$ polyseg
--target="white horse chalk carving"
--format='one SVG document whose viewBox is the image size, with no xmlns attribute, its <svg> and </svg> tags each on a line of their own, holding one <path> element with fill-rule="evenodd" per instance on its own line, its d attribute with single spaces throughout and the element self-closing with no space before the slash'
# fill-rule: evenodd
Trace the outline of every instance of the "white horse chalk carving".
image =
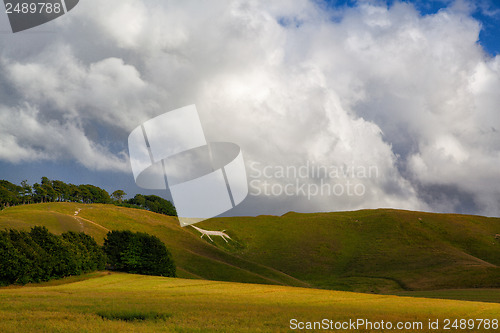
<svg viewBox="0 0 500 333">
<path fill-rule="evenodd" d="M 197 227 L 193 225 L 190 225 L 197 230 L 202 234 L 201 237 L 202 239 L 205 234 L 213 243 L 213 241 L 210 236 L 211 235 L 215 236 L 219 236 L 226 241 L 227 244 L 228 242 L 225 237 L 232 239 L 225 233 L 223 232 L 226 230 L 218 231 L 211 231 L 202 229 Z"/>
</svg>

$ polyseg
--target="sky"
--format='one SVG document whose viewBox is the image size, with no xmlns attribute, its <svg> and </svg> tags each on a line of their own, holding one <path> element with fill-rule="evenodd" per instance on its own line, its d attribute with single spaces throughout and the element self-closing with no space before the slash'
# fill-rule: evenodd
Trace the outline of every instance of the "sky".
<svg viewBox="0 0 500 333">
<path fill-rule="evenodd" d="M 19 184 L 23 179 L 38 183 L 43 176 L 76 184 L 94 184 L 111 192 L 120 188 L 129 194 L 152 193 L 168 197 L 167 192 L 143 190 L 135 184 L 129 161 L 127 139 L 132 130 L 149 119 L 175 109 L 195 103 L 208 141 L 234 142 L 240 146 L 245 160 L 250 193 L 244 201 L 226 215 L 282 214 L 291 211 L 307 212 L 352 210 L 385 207 L 416 210 L 500 216 L 500 27 L 500 4 L 494 0 L 474 1 L 324 1 L 318 0 L 234 1 L 82 0 L 71 12 L 42 26 L 12 34 L 6 15 L 0 15 L 0 178 Z"/>
</svg>

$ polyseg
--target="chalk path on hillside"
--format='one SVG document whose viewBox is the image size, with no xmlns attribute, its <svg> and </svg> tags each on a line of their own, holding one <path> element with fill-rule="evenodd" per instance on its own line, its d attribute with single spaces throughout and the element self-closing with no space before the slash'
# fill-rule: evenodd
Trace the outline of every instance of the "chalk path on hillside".
<svg viewBox="0 0 500 333">
<path fill-rule="evenodd" d="M 73 217 L 77 220 L 80 220 L 80 226 L 81 226 L 83 230 L 83 224 L 81 221 L 82 220 L 92 224 L 100 228 L 109 232 L 111 230 L 93 221 L 77 216 L 80 213 L 81 209 L 78 209 L 75 213 Z M 50 212 L 58 213 L 60 212 L 52 211 Z"/>
<path fill-rule="evenodd" d="M 75 216 L 74 218 L 78 220 L 82 220 L 92 224 L 101 228 L 109 232 L 110 230 L 111 232 L 111 230 L 93 221 L 83 218 L 79 216 Z"/>
</svg>

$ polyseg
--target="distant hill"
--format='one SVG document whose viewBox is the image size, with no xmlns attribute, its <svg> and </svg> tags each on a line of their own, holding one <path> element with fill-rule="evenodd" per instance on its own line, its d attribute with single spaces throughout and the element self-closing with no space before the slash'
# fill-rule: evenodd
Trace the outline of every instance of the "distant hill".
<svg viewBox="0 0 500 333">
<path fill-rule="evenodd" d="M 242 282 L 248 282 L 371 292 L 395 292 L 403 290 L 421 290 L 475 288 L 500 288 L 500 240 L 494 238 L 500 231 L 500 219 L 466 215 L 440 214 L 384 209 L 349 212 L 303 214 L 291 212 L 279 217 L 273 216 L 217 218 L 201 222 L 196 225 L 207 230 L 225 230 L 232 239 L 226 244 L 220 237 L 212 236 L 214 243 L 200 237 L 199 232 L 190 227 L 181 228 L 176 218 L 140 210 L 101 204 L 48 203 L 10 207 L 0 212 L 0 228 L 28 229 L 35 225 L 45 225 L 51 232 L 60 233 L 70 230 L 87 232 L 101 244 L 108 230 L 129 230 L 146 232 L 158 236 L 173 254 L 180 277 Z"/>
</svg>

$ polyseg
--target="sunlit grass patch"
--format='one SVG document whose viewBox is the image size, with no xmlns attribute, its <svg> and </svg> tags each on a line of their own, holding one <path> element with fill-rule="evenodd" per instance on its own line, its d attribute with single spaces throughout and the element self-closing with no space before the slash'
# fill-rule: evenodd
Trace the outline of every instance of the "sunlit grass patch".
<svg viewBox="0 0 500 333">
<path fill-rule="evenodd" d="M 355 320 L 361 318 L 373 321 L 415 321 L 426 323 L 430 320 L 450 318 L 482 318 L 497 319 L 500 312 L 500 304 L 379 295 L 271 285 L 248 284 L 214 281 L 156 277 L 118 273 L 114 273 L 72 283 L 57 285 L 0 289 L 0 332 L 65 332 L 253 332 L 291 332 L 289 324 L 292 318 L 302 321 L 318 321 L 325 318 L 337 321 Z M 422 332 L 439 332 L 425 328 Z M 365 333 L 371 330 L 358 330 Z"/>
</svg>

